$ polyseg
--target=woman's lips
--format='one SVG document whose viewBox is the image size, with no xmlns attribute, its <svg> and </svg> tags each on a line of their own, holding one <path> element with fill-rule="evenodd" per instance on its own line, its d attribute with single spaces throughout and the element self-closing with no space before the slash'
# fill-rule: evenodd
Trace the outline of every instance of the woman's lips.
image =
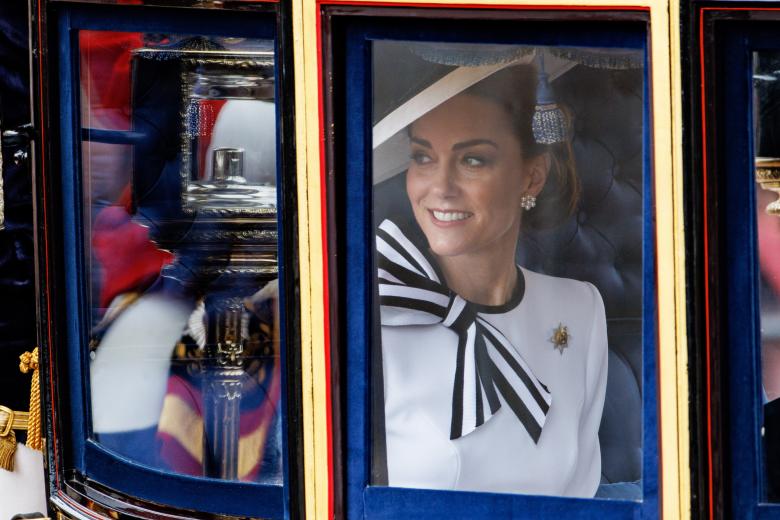
<svg viewBox="0 0 780 520">
<path fill-rule="evenodd" d="M 456 225 L 468 219 L 473 216 L 473 213 L 464 211 L 430 209 L 428 210 L 435 224 L 440 225 Z"/>
</svg>

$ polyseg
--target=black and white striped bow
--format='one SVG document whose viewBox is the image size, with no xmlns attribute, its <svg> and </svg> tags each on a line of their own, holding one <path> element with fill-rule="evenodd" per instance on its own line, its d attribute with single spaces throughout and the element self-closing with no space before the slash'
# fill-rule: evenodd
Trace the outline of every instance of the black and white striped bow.
<svg viewBox="0 0 780 520">
<path fill-rule="evenodd" d="M 500 395 L 524 426 L 534 442 L 538 442 L 551 401 L 550 391 L 533 374 L 523 359 L 502 333 L 479 315 L 472 304 L 450 291 L 422 248 L 418 248 L 390 219 L 382 221 L 377 233 L 379 291 L 381 310 L 381 325 L 388 326 L 426 325 L 440 323 L 458 334 L 457 359 L 452 395 L 451 440 L 470 433 L 490 419 L 501 406 Z"/>
</svg>

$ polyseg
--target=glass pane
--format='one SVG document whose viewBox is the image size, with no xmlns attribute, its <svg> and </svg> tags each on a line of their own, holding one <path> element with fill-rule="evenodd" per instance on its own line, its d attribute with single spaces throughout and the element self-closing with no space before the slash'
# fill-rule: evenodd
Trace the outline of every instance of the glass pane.
<svg viewBox="0 0 780 520">
<path fill-rule="evenodd" d="M 378 331 L 373 346 L 373 484 L 403 487 L 641 500 L 642 448 L 643 185 L 645 176 L 645 61 L 642 49 L 531 46 L 377 41 L 373 45 L 373 170 L 376 241 Z"/>
<path fill-rule="evenodd" d="M 777 122 L 780 94 L 777 83 L 780 72 L 780 52 L 773 51 L 754 52 L 754 99 L 755 121 L 756 188 L 759 277 L 759 295 L 761 334 L 761 357 L 764 415 L 764 424 L 761 431 L 763 437 L 765 478 L 763 493 L 769 501 L 780 501 L 780 400 L 780 321 L 780 265 L 776 260 L 776 253 L 780 244 L 780 216 L 773 201 L 778 197 L 769 190 L 780 186 L 772 182 L 780 178 L 780 127 Z"/>
<path fill-rule="evenodd" d="M 84 253 L 90 324 L 90 376 L 92 437 L 103 446 L 134 461 L 177 474 L 277 484 L 282 484 L 281 380 L 277 269 L 275 64 L 272 41 L 185 35 L 81 31 L 79 35 L 81 103 L 81 178 L 84 201 Z"/>
</svg>

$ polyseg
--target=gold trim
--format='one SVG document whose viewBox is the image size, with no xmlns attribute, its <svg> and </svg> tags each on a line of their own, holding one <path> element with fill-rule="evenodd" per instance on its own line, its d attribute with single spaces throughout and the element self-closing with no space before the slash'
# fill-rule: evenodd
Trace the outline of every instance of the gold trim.
<svg viewBox="0 0 780 520">
<path fill-rule="evenodd" d="M 775 182 L 780 181 L 780 166 L 767 167 L 766 166 L 762 167 L 756 167 L 755 171 L 756 181 L 761 184 L 768 182 Z"/>
<path fill-rule="evenodd" d="M 0 406 L 0 437 L 4 437 L 8 435 L 11 430 L 27 430 L 29 419 L 29 412 L 16 411 L 4 406 Z"/>
<path fill-rule="evenodd" d="M 43 451 L 42 436 L 42 420 L 40 378 L 39 353 L 39 348 L 35 347 L 31 352 L 25 352 L 19 356 L 20 362 L 19 367 L 20 371 L 24 374 L 31 372 L 29 411 L 26 446 L 41 452 Z"/>
<path fill-rule="evenodd" d="M 762 189 L 775 193 L 777 199 L 767 205 L 765 211 L 768 215 L 780 216 L 780 158 L 772 157 L 758 157 L 755 161 L 755 179 Z"/>
</svg>

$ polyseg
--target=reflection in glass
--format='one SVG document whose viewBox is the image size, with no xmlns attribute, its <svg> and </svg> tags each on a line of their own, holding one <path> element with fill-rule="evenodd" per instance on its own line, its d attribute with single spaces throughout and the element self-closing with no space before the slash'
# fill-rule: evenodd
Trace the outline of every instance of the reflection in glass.
<svg viewBox="0 0 780 520">
<path fill-rule="evenodd" d="M 780 316 L 780 266 L 777 255 L 780 245 L 780 221 L 776 207 L 777 195 L 772 192 L 780 186 L 780 127 L 777 123 L 780 105 L 780 90 L 777 83 L 780 66 L 780 53 L 763 51 L 754 53 L 754 106 L 755 140 L 756 208 L 759 270 L 760 274 L 759 295 L 761 334 L 761 357 L 764 422 L 762 430 L 764 452 L 765 498 L 773 502 L 780 500 L 780 399 Z"/>
<path fill-rule="evenodd" d="M 132 461 L 178 474 L 278 484 L 282 483 L 281 380 L 277 271 L 276 144 L 274 63 L 272 41 L 176 35 L 82 31 L 80 37 L 82 171 L 86 276 L 89 289 L 91 422 L 94 440 Z"/>
<path fill-rule="evenodd" d="M 185 73 L 185 99 L 182 177 L 187 195 L 184 207 L 204 209 L 225 207 L 274 208 L 276 203 L 276 165 L 260 160 L 275 154 L 274 126 L 261 127 L 252 132 L 245 132 L 257 121 L 268 121 L 274 118 L 274 85 L 272 64 L 260 58 L 254 59 L 210 55 L 184 60 L 190 70 Z M 241 68 L 242 74 L 235 74 L 234 68 Z"/>
<path fill-rule="evenodd" d="M 372 350 L 373 447 L 372 476 L 374 485 L 569 496 L 641 499 L 642 436 L 642 280 L 644 75 L 643 50 L 377 41 L 373 46 L 373 169 L 376 240 L 378 331 Z"/>
</svg>

